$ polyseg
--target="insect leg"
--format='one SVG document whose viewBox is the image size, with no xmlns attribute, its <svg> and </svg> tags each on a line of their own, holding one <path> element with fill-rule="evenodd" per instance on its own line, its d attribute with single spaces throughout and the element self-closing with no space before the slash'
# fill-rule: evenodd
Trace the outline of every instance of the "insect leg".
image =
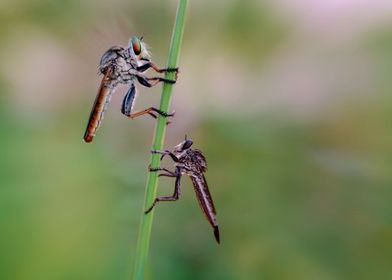
<svg viewBox="0 0 392 280">
<path fill-rule="evenodd" d="M 130 116 L 131 114 L 132 109 L 134 105 L 135 98 L 137 93 L 136 90 L 134 83 L 132 83 L 130 87 L 123 100 L 121 109 L 121 113 L 127 116 Z"/>
<path fill-rule="evenodd" d="M 174 155 L 171 151 L 167 150 L 163 151 L 155 150 L 150 151 L 154 154 L 159 154 L 163 155 L 161 157 L 161 161 L 165 155 L 169 155 L 172 159 L 174 162 L 178 162 L 179 160 L 176 155 Z"/>
<path fill-rule="evenodd" d="M 176 177 L 176 173 L 165 168 L 153 168 L 149 167 L 149 171 L 151 172 L 164 171 L 167 173 L 161 173 L 157 176 L 159 177 L 163 176 L 170 177 Z"/>
<path fill-rule="evenodd" d="M 154 62 L 150 61 L 142 65 L 137 67 L 137 69 L 139 72 L 143 72 L 149 69 L 149 68 L 153 68 L 156 72 L 160 73 L 167 72 L 178 72 L 178 68 L 159 68 Z"/>
<path fill-rule="evenodd" d="M 141 84 L 146 87 L 152 87 L 156 85 L 157 83 L 162 82 L 173 84 L 176 83 L 176 80 L 172 80 L 160 77 L 145 77 L 141 75 L 137 75 L 136 77 L 140 84 Z"/>
<path fill-rule="evenodd" d="M 132 83 L 128 91 L 123 100 L 121 110 L 122 114 L 123 114 L 128 117 L 133 118 L 146 114 L 148 114 L 154 118 L 157 118 L 157 115 L 154 113 L 157 113 L 165 117 L 169 117 L 174 116 L 174 112 L 169 114 L 162 111 L 156 108 L 152 107 L 146 109 L 142 111 L 134 113 L 132 113 L 132 110 L 134 103 L 136 95 L 136 88 L 134 84 Z"/>
<path fill-rule="evenodd" d="M 170 178 L 176 177 L 174 174 L 174 176 L 170 174 L 166 174 L 162 173 L 157 176 L 159 177 L 172 177 Z"/>
<path fill-rule="evenodd" d="M 172 117 L 174 116 L 174 112 L 170 113 L 167 113 L 160 110 L 154 107 L 150 107 L 144 110 L 127 115 L 128 117 L 133 118 L 146 114 L 148 114 L 155 118 L 157 118 L 157 116 L 153 113 L 155 112 L 165 117 Z"/>
<path fill-rule="evenodd" d="M 147 214 L 155 207 L 158 202 L 163 201 L 175 201 L 179 199 L 180 193 L 180 187 L 181 173 L 179 169 L 180 168 L 176 168 L 176 177 L 174 193 L 172 196 L 167 196 L 157 197 L 154 201 L 150 208 L 148 208 L 145 212 L 145 214 Z"/>
</svg>

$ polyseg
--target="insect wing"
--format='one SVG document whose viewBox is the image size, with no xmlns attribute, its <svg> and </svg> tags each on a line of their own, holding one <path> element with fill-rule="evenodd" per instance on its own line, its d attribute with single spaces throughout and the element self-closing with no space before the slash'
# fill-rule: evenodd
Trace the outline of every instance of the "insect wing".
<svg viewBox="0 0 392 280">
<path fill-rule="evenodd" d="M 197 176 L 191 176 L 191 178 L 196 194 L 199 204 L 203 211 L 207 219 L 214 229 L 214 234 L 217 242 L 219 243 L 220 241 L 218 224 L 216 218 L 216 212 L 214 204 L 211 195 L 209 191 L 207 182 L 203 174 Z"/>
</svg>

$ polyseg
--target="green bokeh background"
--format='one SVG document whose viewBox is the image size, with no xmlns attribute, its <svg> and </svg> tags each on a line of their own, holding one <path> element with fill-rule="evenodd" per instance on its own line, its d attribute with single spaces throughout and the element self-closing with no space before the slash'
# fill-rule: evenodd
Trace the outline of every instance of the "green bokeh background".
<svg viewBox="0 0 392 280">
<path fill-rule="evenodd" d="M 155 214 L 146 279 L 392 279 L 392 172 L 392 78 L 392 6 L 389 0 L 365 1 L 316 1 L 306 0 L 284 1 L 211 1 L 190 1 L 180 62 L 181 73 L 174 91 L 172 107 L 177 113 L 167 132 L 166 147 L 171 148 L 188 134 L 205 154 L 209 164 L 207 177 L 218 212 L 222 243 L 217 247 L 210 228 L 199 209 L 189 179 L 184 180 L 180 202 L 160 204 Z M 120 103 L 126 87 L 122 87 L 114 97 L 94 143 L 89 145 L 82 142 L 86 121 L 101 78 L 97 74 L 97 65 L 103 52 L 113 45 L 124 45 L 133 34 L 143 35 L 159 65 L 165 65 L 177 1 L 16 0 L 0 2 L 0 279 L 19 280 L 130 279 L 132 270 L 154 124 L 151 119 L 142 118 L 131 121 L 120 115 Z M 139 87 L 140 93 L 135 109 L 159 104 L 160 87 L 149 89 Z M 159 195 L 172 193 L 173 182 L 163 178 L 159 184 Z"/>
</svg>

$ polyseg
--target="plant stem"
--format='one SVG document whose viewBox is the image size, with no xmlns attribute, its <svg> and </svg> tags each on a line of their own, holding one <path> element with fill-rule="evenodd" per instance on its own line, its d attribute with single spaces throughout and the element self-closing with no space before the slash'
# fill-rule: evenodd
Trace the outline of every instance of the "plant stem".
<svg viewBox="0 0 392 280">
<path fill-rule="evenodd" d="M 135 261 L 134 279 L 144 279 L 145 266 L 148 255 L 154 209 L 149 214 L 145 214 L 144 210 L 151 206 L 156 196 L 158 177 L 158 172 L 149 172 L 146 187 L 144 206 L 141 219 Z M 174 28 L 171 41 L 167 66 L 169 68 L 177 67 L 182 40 L 184 27 L 187 0 L 179 0 Z M 162 150 L 164 142 L 167 120 L 167 118 L 160 115 L 158 117 L 152 148 L 154 150 Z M 168 83 L 164 83 L 160 104 L 160 110 L 167 112 L 169 108 L 173 85 Z M 160 155 L 156 154 L 152 154 L 150 167 L 155 168 L 160 167 Z M 175 73 L 171 72 L 167 72 L 164 78 L 171 79 L 175 79 Z"/>
</svg>

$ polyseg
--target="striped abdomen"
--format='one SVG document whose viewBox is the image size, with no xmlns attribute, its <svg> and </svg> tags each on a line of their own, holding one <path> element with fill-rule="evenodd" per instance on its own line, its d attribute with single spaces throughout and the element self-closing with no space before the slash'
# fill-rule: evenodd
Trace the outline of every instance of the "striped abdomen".
<svg viewBox="0 0 392 280">
<path fill-rule="evenodd" d="M 104 116 L 104 113 L 108 106 L 113 90 L 113 89 L 110 85 L 110 77 L 112 73 L 112 69 L 110 67 L 105 74 L 101 83 L 100 88 L 91 111 L 89 119 L 86 130 L 84 136 L 84 141 L 88 143 L 92 142 L 93 139 L 97 131 Z"/>
</svg>

